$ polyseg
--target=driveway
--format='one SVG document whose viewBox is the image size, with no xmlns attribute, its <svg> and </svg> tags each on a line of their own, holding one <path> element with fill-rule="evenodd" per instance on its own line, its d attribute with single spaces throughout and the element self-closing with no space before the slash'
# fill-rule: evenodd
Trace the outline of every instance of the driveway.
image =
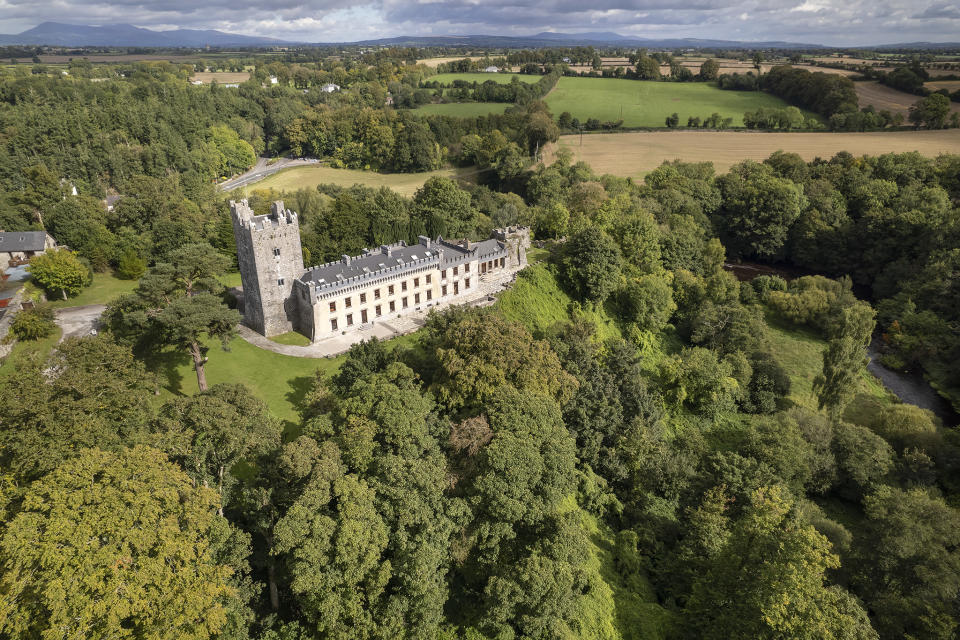
<svg viewBox="0 0 960 640">
<path fill-rule="evenodd" d="M 81 337 L 89 335 L 99 326 L 99 318 L 106 309 L 106 305 L 87 305 L 76 307 L 69 307 L 56 310 L 54 318 L 63 331 L 62 340 L 71 337 Z"/>
<path fill-rule="evenodd" d="M 315 164 L 319 161 L 312 158 L 280 158 L 268 165 L 270 159 L 265 157 L 260 157 L 254 167 L 242 174 L 238 176 L 219 184 L 218 187 L 221 191 L 228 191 L 247 186 L 283 169 L 296 166 Z"/>
</svg>

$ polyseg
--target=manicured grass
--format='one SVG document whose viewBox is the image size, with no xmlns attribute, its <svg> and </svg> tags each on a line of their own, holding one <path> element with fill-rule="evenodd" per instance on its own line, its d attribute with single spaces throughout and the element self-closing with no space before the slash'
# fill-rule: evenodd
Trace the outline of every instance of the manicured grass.
<svg viewBox="0 0 960 640">
<path fill-rule="evenodd" d="M 734 127 L 743 127 L 742 113 L 762 107 L 784 108 L 789 104 L 766 93 L 722 90 L 711 84 L 641 81 L 606 78 L 562 77 L 555 88 L 545 99 L 552 113 L 558 115 L 566 111 L 583 122 L 590 118 L 614 122 L 623 119 L 625 127 L 664 127 L 666 118 L 676 111 L 682 127 L 690 116 L 705 118 L 716 112 L 725 118 L 732 117 Z M 805 111 L 807 117 L 814 115 Z"/>
<path fill-rule="evenodd" d="M 138 280 L 122 280 L 109 273 L 94 273 L 91 286 L 83 288 L 78 296 L 65 300 L 51 299 L 51 305 L 56 308 L 81 306 L 95 304 L 107 304 L 119 296 L 132 292 L 137 285 Z"/>
<path fill-rule="evenodd" d="M 339 169 L 318 165 L 292 167 L 279 171 L 245 188 L 244 192 L 248 194 L 257 190 L 275 189 L 279 191 L 293 191 L 303 188 L 313 189 L 320 184 L 333 184 L 348 187 L 357 183 L 376 188 L 386 186 L 405 196 L 412 196 L 431 176 L 460 177 L 467 178 L 476 172 L 470 168 L 463 170 L 446 169 L 423 173 L 379 173 L 370 171 Z"/>
<path fill-rule="evenodd" d="M 492 73 L 477 72 L 473 73 L 447 73 L 434 75 L 424 79 L 427 82 L 439 82 L 440 84 L 449 85 L 458 80 L 482 83 L 488 81 L 493 81 L 499 84 L 509 84 L 515 78 L 522 83 L 533 84 L 540 80 L 542 76 L 536 75 L 505 73 Z"/>
<path fill-rule="evenodd" d="M 468 102 L 464 103 L 427 104 L 419 107 L 414 111 L 421 115 L 438 115 L 456 117 L 472 117 L 483 116 L 493 113 L 501 114 L 509 107 L 514 105 L 505 103 Z"/>
<path fill-rule="evenodd" d="M 286 333 L 270 337 L 270 340 L 276 343 L 285 345 L 302 346 L 307 346 L 312 343 L 309 338 L 295 331 L 291 331 Z"/>
<path fill-rule="evenodd" d="M 46 357 L 59 341 L 62 333 L 59 327 L 56 327 L 53 333 L 46 338 L 35 341 L 19 341 L 14 344 L 10 354 L 0 361 L 0 378 L 6 377 L 12 374 L 15 370 L 14 361 L 24 356 L 37 355 L 41 357 Z"/>
<path fill-rule="evenodd" d="M 217 278 L 226 288 L 239 287 L 242 285 L 241 278 L 241 274 L 239 272 L 232 272 L 223 274 Z"/>
<path fill-rule="evenodd" d="M 315 374 L 318 370 L 328 375 L 334 374 L 342 362 L 344 357 L 327 359 L 301 358 L 282 355 L 256 347 L 241 338 L 236 338 L 229 343 L 227 351 L 223 351 L 218 341 L 209 342 L 208 361 L 205 368 L 208 385 L 223 383 L 241 383 L 250 388 L 253 393 L 267 404 L 276 416 L 291 424 L 299 423 L 297 407 L 311 386 Z M 151 362 L 151 367 L 161 375 L 166 388 L 170 393 L 193 395 L 199 391 L 196 376 L 191 360 L 183 353 L 168 351 L 162 357 Z"/>
</svg>

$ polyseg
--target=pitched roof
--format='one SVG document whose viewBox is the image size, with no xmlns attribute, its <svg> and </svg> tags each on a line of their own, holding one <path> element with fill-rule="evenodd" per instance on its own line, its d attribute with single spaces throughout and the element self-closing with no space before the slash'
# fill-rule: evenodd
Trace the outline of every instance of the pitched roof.
<svg viewBox="0 0 960 640">
<path fill-rule="evenodd" d="M 42 231 L 24 231 L 20 232 L 0 232 L 0 253 L 31 251 L 41 251 L 45 249 L 46 232 Z"/>
</svg>

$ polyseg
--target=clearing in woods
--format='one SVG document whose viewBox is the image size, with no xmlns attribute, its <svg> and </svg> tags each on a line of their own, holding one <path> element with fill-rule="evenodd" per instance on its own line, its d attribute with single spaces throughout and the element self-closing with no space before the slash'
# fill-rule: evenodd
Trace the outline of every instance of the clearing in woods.
<svg viewBox="0 0 960 640">
<path fill-rule="evenodd" d="M 690 162 L 712 161 L 718 173 L 726 172 L 733 164 L 745 159 L 762 160 L 778 150 L 797 153 L 808 161 L 816 157 L 829 158 L 841 151 L 847 151 L 855 156 L 914 151 L 930 157 L 945 153 L 960 154 L 960 129 L 950 130 L 859 133 L 786 133 L 687 131 L 638 132 L 584 135 L 580 147 L 580 135 L 561 136 L 558 144 L 573 151 L 575 161 L 584 160 L 599 174 L 608 173 L 625 177 L 639 178 L 668 160 L 679 159 Z M 557 149 L 555 144 L 547 148 L 544 159 L 550 163 Z"/>
<path fill-rule="evenodd" d="M 205 84 L 209 84 L 215 80 L 218 84 L 233 83 L 239 83 L 246 82 L 250 77 L 250 72 L 196 72 L 191 77 L 191 81 L 200 81 Z"/>
<path fill-rule="evenodd" d="M 379 173 L 371 171 L 339 169 L 319 165 L 299 166 L 282 170 L 244 188 L 245 195 L 257 190 L 274 189 L 278 191 L 293 191 L 303 188 L 313 189 L 320 184 L 334 184 L 345 187 L 360 184 L 374 188 L 386 186 L 405 196 L 412 196 L 431 176 L 441 176 L 468 181 L 475 177 L 477 170 L 472 167 L 457 169 L 443 169 L 436 171 L 421 173 Z"/>
<path fill-rule="evenodd" d="M 784 108 L 790 105 L 777 97 L 761 92 L 721 90 L 712 84 L 663 82 L 577 77 L 561 77 L 555 89 L 544 98 L 553 114 L 558 115 L 566 111 L 583 122 L 593 117 L 603 122 L 623 119 L 625 127 L 664 127 L 666 118 L 675 112 L 679 115 L 681 125 L 685 125 L 689 116 L 705 118 L 715 112 L 724 117 L 733 118 L 733 127 L 743 127 L 742 113 L 762 107 Z M 814 115 L 809 112 L 805 112 L 806 118 Z"/>
<path fill-rule="evenodd" d="M 855 82 L 855 86 L 859 104 L 861 108 L 871 105 L 878 111 L 887 110 L 893 113 L 899 113 L 907 118 L 910 107 L 922 97 L 893 89 L 873 80 L 868 82 Z M 952 112 L 960 112 L 960 104 L 951 101 L 950 108 Z"/>
<path fill-rule="evenodd" d="M 417 115 L 438 115 L 456 117 L 473 117 L 484 116 L 493 113 L 501 114 L 507 109 L 505 108 L 515 106 L 511 103 L 466 102 L 466 103 L 425 104 L 415 109 Z"/>
</svg>

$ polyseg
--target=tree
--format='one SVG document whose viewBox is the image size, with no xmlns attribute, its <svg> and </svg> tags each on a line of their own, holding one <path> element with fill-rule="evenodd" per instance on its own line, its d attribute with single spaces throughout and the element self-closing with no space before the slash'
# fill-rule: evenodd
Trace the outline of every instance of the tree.
<svg viewBox="0 0 960 640">
<path fill-rule="evenodd" d="M 661 79 L 660 64 L 655 58 L 643 54 L 638 60 L 636 64 L 636 77 L 640 80 L 657 80 Z"/>
<path fill-rule="evenodd" d="M 464 238 L 472 236 L 476 232 L 479 221 L 479 213 L 472 205 L 470 195 L 449 178 L 435 176 L 428 179 L 414 196 L 411 218 L 422 221 L 431 236 L 435 237 L 441 235 L 451 238 Z"/>
<path fill-rule="evenodd" d="M 28 270 L 37 283 L 49 292 L 59 291 L 63 300 L 78 295 L 82 287 L 89 285 L 91 280 L 88 267 L 79 260 L 75 252 L 64 249 L 53 249 L 31 259 Z"/>
<path fill-rule="evenodd" d="M 38 340 L 51 335 L 56 328 L 53 309 L 49 305 L 43 304 L 29 309 L 24 309 L 17 314 L 10 326 L 11 333 L 18 340 Z"/>
<path fill-rule="evenodd" d="M 655 275 L 644 275 L 637 279 L 629 281 L 617 294 L 617 301 L 624 318 L 637 324 L 641 329 L 657 332 L 665 327 L 676 308 L 671 287 L 663 278 Z"/>
<path fill-rule="evenodd" d="M 839 415 L 856 391 L 856 385 L 868 361 L 865 352 L 865 346 L 869 343 L 875 323 L 875 313 L 868 303 L 857 303 L 841 310 L 834 333 L 823 356 L 823 371 L 815 378 L 813 387 L 821 409 L 826 407 L 834 415 Z"/>
<path fill-rule="evenodd" d="M 950 99 L 939 93 L 934 93 L 915 103 L 909 110 L 909 120 L 918 126 L 923 126 L 929 129 L 939 129 L 944 127 L 946 119 L 950 112 Z"/>
<path fill-rule="evenodd" d="M 166 346 L 172 346 L 189 355 L 196 371 L 199 389 L 204 392 L 207 388 L 204 366 L 208 349 L 204 342 L 205 338 L 219 338 L 224 347 L 233 336 L 240 317 L 238 312 L 227 307 L 218 296 L 224 287 L 215 277 L 226 269 L 227 260 L 206 244 L 191 244 L 171 252 L 171 263 L 159 263 L 142 279 L 134 293 L 120 298 L 111 304 L 105 313 L 109 326 L 119 335 L 147 349 L 158 350 Z"/>
<path fill-rule="evenodd" d="M 957 626 L 954 605 L 960 587 L 960 515 L 940 498 L 920 489 L 903 490 L 887 486 L 882 486 L 864 499 L 866 530 L 860 553 L 856 582 L 876 617 L 878 630 L 887 638 L 951 638 Z"/>
<path fill-rule="evenodd" d="M 196 483 L 217 489 L 221 505 L 230 504 L 230 491 L 237 481 L 233 472 L 235 466 L 242 461 L 254 462 L 279 446 L 283 427 L 279 420 L 270 414 L 265 404 L 253 396 L 247 388 L 239 384 L 218 384 L 194 396 L 173 399 L 161 408 L 152 428 L 156 444 L 184 468 Z"/>
<path fill-rule="evenodd" d="M 839 558 L 830 552 L 830 542 L 811 526 L 801 521 L 793 511 L 789 494 L 779 487 L 757 489 L 744 515 L 733 526 L 726 544 L 715 554 L 706 571 L 696 580 L 686 611 L 688 626 L 697 636 L 704 639 L 793 638 L 848 639 L 877 639 L 863 608 L 843 588 L 826 586 L 825 571 L 839 566 Z"/>
<path fill-rule="evenodd" d="M 621 253 L 615 242 L 603 231 L 594 227 L 590 227 L 573 236 L 564 246 L 561 260 L 563 277 L 574 294 L 580 299 L 602 304 L 619 283 L 621 271 Z"/>
<path fill-rule="evenodd" d="M 715 219 L 725 244 L 733 253 L 745 256 L 771 257 L 777 254 L 783 247 L 787 239 L 789 230 L 805 205 L 802 189 L 791 181 L 775 176 L 771 167 L 750 161 L 744 161 L 732 167 L 729 173 L 716 179 L 722 196 L 722 205 Z"/>
<path fill-rule="evenodd" d="M 228 623 L 228 607 L 236 592 L 230 585 L 231 569 L 216 562 L 209 537 L 216 526 L 216 492 L 194 486 L 188 477 L 156 450 L 140 447 L 115 453 L 90 448 L 27 488 L 20 511 L 7 523 L 0 541 L 0 630 L 9 638 L 62 637 L 132 637 L 205 639 L 215 637 Z"/>
<path fill-rule="evenodd" d="M 719 63 L 713 58 L 707 58 L 702 64 L 700 68 L 699 74 L 702 79 L 706 81 L 715 81 L 719 74 Z"/>
<path fill-rule="evenodd" d="M 675 112 L 666 118 L 665 123 L 668 128 L 676 128 L 679 124 L 680 119 L 678 114 Z"/>
<path fill-rule="evenodd" d="M 80 338 L 67 338 L 46 361 L 23 359 L 17 361 L 12 375 L 0 379 L 0 464 L 11 470 L 18 481 L 29 482 L 52 470 L 64 460 L 74 456 L 82 449 L 95 446 L 105 450 L 114 450 L 140 442 L 153 411 L 150 398 L 159 387 L 157 380 L 131 352 L 129 348 L 115 343 L 107 336 L 102 335 Z"/>
</svg>

